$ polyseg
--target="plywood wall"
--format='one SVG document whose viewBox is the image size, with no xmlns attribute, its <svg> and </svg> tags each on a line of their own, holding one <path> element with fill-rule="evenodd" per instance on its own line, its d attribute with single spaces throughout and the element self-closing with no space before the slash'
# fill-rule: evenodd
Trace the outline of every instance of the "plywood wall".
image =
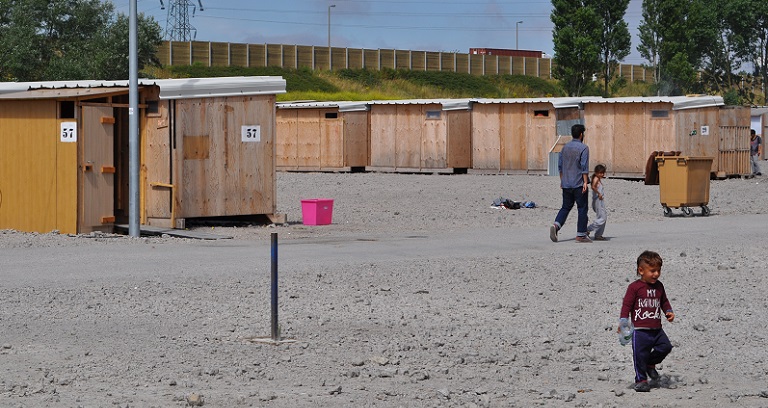
<svg viewBox="0 0 768 408">
<path fill-rule="evenodd" d="M 77 153 L 78 143 L 61 143 L 60 138 L 60 121 L 57 117 L 57 102 L 53 100 L 37 100 L 33 101 L 0 101 L 0 229 L 13 229 L 32 232 L 46 232 L 57 230 L 63 233 L 77 233 L 77 190 L 78 168 Z M 76 119 L 67 119 L 70 123 Z"/>
<path fill-rule="evenodd" d="M 425 105 L 411 104 L 404 105 L 396 105 L 396 118 L 394 132 L 394 150 L 395 168 L 418 169 L 421 163 L 421 151 L 422 137 L 425 127 L 425 118 L 424 120 Z"/>
<path fill-rule="evenodd" d="M 96 231 L 112 232 L 115 220 L 114 213 L 115 173 L 116 173 L 114 143 L 115 135 L 114 128 L 115 124 L 113 108 L 102 106 L 83 106 L 81 110 L 82 114 L 82 130 L 79 136 L 79 143 L 82 149 L 81 163 L 82 171 L 80 191 L 80 209 L 78 227 L 79 232 L 84 233 Z"/>
<path fill-rule="evenodd" d="M 675 111 L 677 123 L 676 122 L 677 131 L 675 135 L 681 154 L 689 156 L 698 156 L 714 157 L 713 167 L 717 169 L 717 156 L 720 141 L 719 134 L 719 107 L 707 107 L 709 108 L 689 109 Z"/>
<path fill-rule="evenodd" d="M 276 169 L 281 170 L 301 170 L 308 171 L 331 170 L 344 170 L 354 166 L 364 167 L 367 163 L 368 117 L 366 112 L 339 112 L 337 108 L 277 108 L 276 151 Z"/>
<path fill-rule="evenodd" d="M 538 103 L 536 104 L 526 104 L 526 116 L 525 120 L 526 126 L 526 155 L 527 161 L 525 169 L 532 172 L 546 172 L 548 168 L 548 158 L 549 150 L 556 141 L 557 137 L 556 116 L 554 107 L 548 103 Z M 546 115 L 542 114 L 547 111 Z"/>
<path fill-rule="evenodd" d="M 269 214 L 274 214 L 276 207 L 275 197 L 274 138 L 274 95 L 177 100 L 175 111 L 175 148 L 183 150 L 174 157 L 182 162 L 173 164 L 177 170 L 174 174 L 179 198 L 177 216 L 182 218 Z M 241 129 L 243 125 L 260 127 L 261 140 L 244 142 L 241 137 Z M 200 149 L 205 145 L 208 150 Z"/>
<path fill-rule="evenodd" d="M 589 147 L 590 159 L 589 168 L 591 172 L 595 165 L 599 163 L 605 164 L 609 170 L 609 175 L 616 171 L 617 165 L 614 159 L 614 139 L 618 136 L 615 132 L 615 123 L 625 121 L 629 118 L 622 117 L 618 120 L 616 110 L 617 104 L 587 104 L 585 107 L 585 129 L 584 143 Z"/>
<path fill-rule="evenodd" d="M 503 105 L 499 104 L 474 104 L 471 114 L 471 143 L 472 149 L 471 160 L 473 169 L 478 170 L 499 171 L 501 168 L 501 143 L 500 143 L 502 123 L 502 115 Z"/>
<path fill-rule="evenodd" d="M 142 139 L 141 163 L 142 162 L 140 197 L 142 197 L 142 224 L 157 225 L 162 219 L 167 221 L 162 226 L 171 227 L 170 222 L 173 207 L 179 204 L 174 202 L 173 190 L 167 185 L 174 185 L 175 181 L 173 175 L 179 169 L 174 167 L 177 159 L 173 135 L 173 123 L 170 114 L 174 101 L 170 100 L 158 101 L 158 113 L 144 115 L 141 135 Z M 160 98 L 158 92 L 155 88 L 155 93 L 149 98 L 156 101 Z"/>
<path fill-rule="evenodd" d="M 472 169 L 479 170 L 538 172 L 547 170 L 549 150 L 557 139 L 555 110 L 550 103 L 499 103 L 497 104 L 474 104 L 472 112 Z"/>
<path fill-rule="evenodd" d="M 331 109 L 322 109 L 318 111 L 318 116 L 320 147 L 320 157 L 318 163 L 318 169 L 342 169 L 345 165 L 344 159 L 343 120 L 336 107 Z"/>
<path fill-rule="evenodd" d="M 460 110 L 456 111 L 445 111 L 447 122 L 446 127 L 447 137 L 447 166 L 456 169 L 460 168 L 467 169 L 472 166 L 471 159 L 471 136 L 472 132 L 471 123 L 471 113 L 467 110 Z"/>
<path fill-rule="evenodd" d="M 296 119 L 298 136 L 297 141 L 297 165 L 299 169 L 315 167 L 319 167 L 321 160 L 321 133 L 318 111 L 314 109 L 298 109 Z"/>
<path fill-rule="evenodd" d="M 298 140 L 299 136 L 298 129 L 298 109 L 276 109 L 276 169 L 281 170 L 298 170 Z"/>
<path fill-rule="evenodd" d="M 448 144 L 447 123 L 447 119 L 450 113 L 446 111 L 442 111 L 442 105 L 424 105 L 420 113 L 423 124 L 423 130 L 421 136 L 420 159 L 418 165 L 418 169 L 444 169 L 448 167 L 447 160 L 447 148 Z M 432 118 L 427 117 L 427 111 L 433 111 Z"/>
<path fill-rule="evenodd" d="M 397 105 L 373 105 L 371 108 L 371 126 L 370 145 L 371 155 L 370 166 L 375 167 L 393 168 L 396 167 L 395 153 L 396 133 L 398 117 L 397 116 Z"/>
<path fill-rule="evenodd" d="M 716 158 L 716 166 L 713 164 L 713 171 L 716 171 L 720 176 L 737 175 L 751 175 L 750 146 L 751 110 L 747 107 L 726 107 L 719 110 L 719 128 L 717 128 L 719 141 L 719 153 Z"/>
<path fill-rule="evenodd" d="M 644 105 L 645 139 L 645 155 L 647 159 L 653 151 L 675 151 L 679 150 L 675 139 L 676 125 L 674 112 L 671 103 L 649 103 Z M 653 111 L 664 111 L 668 112 L 668 117 L 653 117 Z"/>
<path fill-rule="evenodd" d="M 527 104 L 501 104 L 501 116 L 499 132 L 500 156 L 500 170 L 527 170 L 529 145 L 528 130 L 526 124 Z"/>
<path fill-rule="evenodd" d="M 470 155 L 471 136 L 470 138 L 471 118 L 468 111 L 442 111 L 442 104 L 421 104 L 416 103 L 391 105 L 377 104 L 371 106 L 370 117 L 370 167 L 377 169 L 385 169 L 411 171 L 449 170 L 456 167 L 467 168 L 471 162 Z"/>
<path fill-rule="evenodd" d="M 713 107 L 679 110 L 673 110 L 672 103 L 623 103 L 607 104 L 587 103 L 584 110 L 587 129 L 585 141 L 590 148 L 591 167 L 598 163 L 607 164 L 609 174 L 627 176 L 640 176 L 644 174 L 646 161 L 654 151 L 680 151 L 683 156 L 713 157 L 713 171 L 719 171 L 729 175 L 742 174 L 745 160 L 736 150 L 746 148 L 736 140 L 748 132 L 749 120 L 748 114 L 733 108 Z"/>
<path fill-rule="evenodd" d="M 350 167 L 364 167 L 369 165 L 369 144 L 370 124 L 368 111 L 360 112 L 345 112 L 341 114 L 343 118 L 344 160 L 344 165 Z"/>
<path fill-rule="evenodd" d="M 607 164 L 607 174 L 620 175 L 634 174 L 641 175 L 645 173 L 645 164 L 651 152 L 646 145 L 645 130 L 645 124 L 649 115 L 645 106 L 641 104 L 614 104 L 614 122 L 612 128 L 613 138 L 606 138 L 611 140 L 609 144 L 613 156 L 598 157 L 591 164 L 592 169 L 598 163 Z M 604 138 L 608 135 L 595 135 Z M 590 141 L 595 138 L 590 134 Z"/>
</svg>

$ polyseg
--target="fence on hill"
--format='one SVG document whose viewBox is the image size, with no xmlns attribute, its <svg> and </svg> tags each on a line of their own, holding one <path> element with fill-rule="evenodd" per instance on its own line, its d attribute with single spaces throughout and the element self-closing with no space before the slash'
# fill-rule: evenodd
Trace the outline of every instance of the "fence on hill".
<svg viewBox="0 0 768 408">
<path fill-rule="evenodd" d="M 447 71 L 477 75 L 491 75 L 504 74 L 534 76 L 545 79 L 552 79 L 552 58 L 544 58 L 471 54 L 465 53 L 403 50 L 389 49 L 370 49 L 274 44 L 253 44 L 197 41 L 183 42 L 164 41 L 158 49 L 157 56 L 162 65 L 192 65 L 198 63 L 208 66 L 264 67 L 273 66 L 292 69 L 307 68 L 314 70 L 363 69 L 375 70 L 388 69 L 403 69 L 427 71 Z M 653 71 L 639 65 L 620 64 L 618 68 L 620 74 L 630 81 L 653 81 Z"/>
</svg>

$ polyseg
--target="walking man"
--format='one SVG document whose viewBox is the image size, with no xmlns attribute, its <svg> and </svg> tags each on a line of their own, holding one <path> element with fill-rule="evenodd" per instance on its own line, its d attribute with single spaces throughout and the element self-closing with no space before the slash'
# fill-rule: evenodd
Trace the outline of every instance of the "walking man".
<svg viewBox="0 0 768 408">
<path fill-rule="evenodd" d="M 588 218 L 589 158 L 589 147 L 583 143 L 584 138 L 585 126 L 581 124 L 576 124 L 571 127 L 572 140 L 563 147 L 559 157 L 558 164 L 562 193 L 562 205 L 555 219 L 554 223 L 550 228 L 550 237 L 553 242 L 558 242 L 558 233 L 564 224 L 574 204 L 576 203 L 578 214 L 576 243 L 589 243 L 593 242 L 588 236 L 587 230 Z"/>
</svg>

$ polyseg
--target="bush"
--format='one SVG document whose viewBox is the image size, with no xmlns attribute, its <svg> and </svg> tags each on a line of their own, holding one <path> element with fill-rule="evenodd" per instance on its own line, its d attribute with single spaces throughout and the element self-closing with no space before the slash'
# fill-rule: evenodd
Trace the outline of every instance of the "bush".
<svg viewBox="0 0 768 408">
<path fill-rule="evenodd" d="M 367 87 L 372 87 L 380 85 L 382 81 L 381 77 L 382 77 L 381 73 L 376 71 L 370 71 L 366 69 L 359 69 L 355 70 L 351 69 L 343 69 L 337 72 L 339 78 L 355 82 Z"/>
<path fill-rule="evenodd" d="M 553 81 L 549 81 L 541 78 L 522 75 L 506 75 L 495 76 L 497 82 L 508 85 L 512 85 L 523 86 L 529 90 L 530 94 L 524 96 L 529 97 L 550 97 L 565 96 L 564 90 Z"/>
</svg>

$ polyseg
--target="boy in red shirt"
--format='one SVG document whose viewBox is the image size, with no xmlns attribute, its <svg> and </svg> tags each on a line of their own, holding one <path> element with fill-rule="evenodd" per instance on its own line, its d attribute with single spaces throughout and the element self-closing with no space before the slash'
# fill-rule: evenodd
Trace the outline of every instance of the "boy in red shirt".
<svg viewBox="0 0 768 408">
<path fill-rule="evenodd" d="M 658 253 L 651 251 L 644 251 L 637 259 L 637 273 L 640 278 L 629 285 L 623 300 L 620 316 L 620 327 L 622 319 L 631 319 L 635 329 L 632 336 L 633 356 L 636 382 L 634 388 L 637 392 L 650 392 L 650 386 L 648 379 L 655 380 L 659 378 L 659 373 L 655 370 L 655 365 L 661 363 L 672 350 L 672 346 L 662 327 L 662 315 L 671 323 L 675 317 L 663 285 L 658 279 L 661 274 L 662 260 Z"/>
</svg>

